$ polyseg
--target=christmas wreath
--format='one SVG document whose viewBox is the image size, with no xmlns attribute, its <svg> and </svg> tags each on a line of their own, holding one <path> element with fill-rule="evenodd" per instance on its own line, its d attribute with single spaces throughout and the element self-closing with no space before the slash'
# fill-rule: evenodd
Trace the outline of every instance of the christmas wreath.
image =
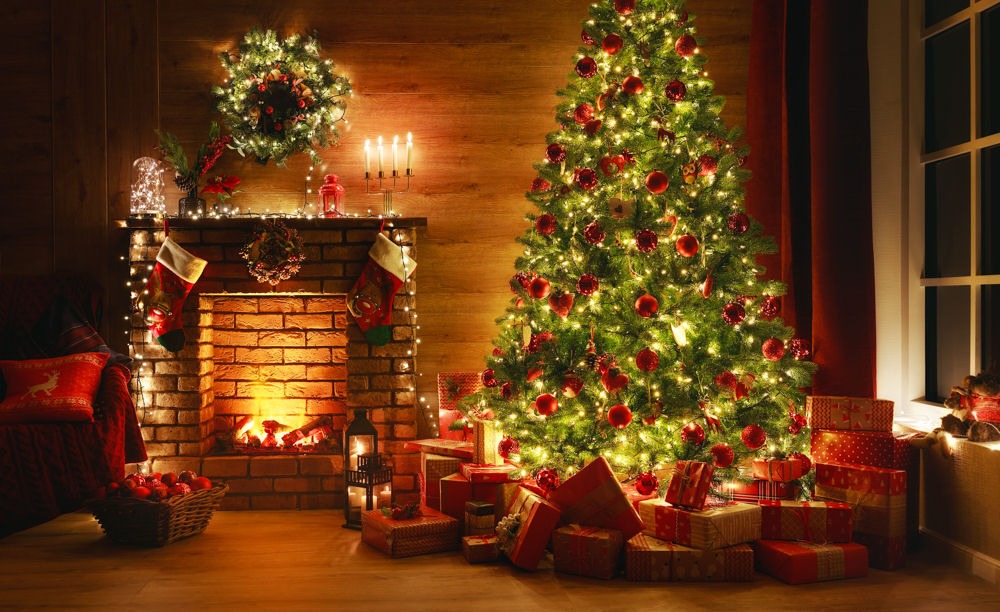
<svg viewBox="0 0 1000 612">
<path fill-rule="evenodd" d="M 301 239 L 296 230 L 287 228 L 280 220 L 265 220 L 255 229 L 249 242 L 238 253 L 246 261 L 250 275 L 259 282 L 275 286 L 280 282 L 291 278 L 298 273 L 305 256 Z"/>
<path fill-rule="evenodd" d="M 332 61 L 319 56 L 320 45 L 315 37 L 295 34 L 281 40 L 274 31 L 253 29 L 246 34 L 236 55 L 226 52 L 220 54 L 221 63 L 228 72 L 228 78 L 224 84 L 213 88 L 217 106 L 232 137 L 232 146 L 242 155 L 253 155 L 261 164 L 271 160 L 283 167 L 288 157 L 296 153 L 308 151 L 314 162 L 319 162 L 317 149 L 337 143 L 339 135 L 335 125 L 343 120 L 351 85 L 347 78 L 334 73 Z"/>
</svg>

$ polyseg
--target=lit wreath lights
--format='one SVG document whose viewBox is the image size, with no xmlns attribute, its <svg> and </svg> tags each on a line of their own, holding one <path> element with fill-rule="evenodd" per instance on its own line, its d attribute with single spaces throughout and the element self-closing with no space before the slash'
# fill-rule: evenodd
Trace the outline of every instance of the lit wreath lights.
<svg viewBox="0 0 1000 612">
<path fill-rule="evenodd" d="M 251 240 L 238 253 L 247 263 L 248 271 L 253 278 L 261 283 L 269 283 L 272 287 L 284 280 L 288 280 L 297 274 L 305 257 L 301 239 L 296 230 L 288 228 L 278 219 L 268 220 L 264 219 L 253 233 Z"/>
</svg>

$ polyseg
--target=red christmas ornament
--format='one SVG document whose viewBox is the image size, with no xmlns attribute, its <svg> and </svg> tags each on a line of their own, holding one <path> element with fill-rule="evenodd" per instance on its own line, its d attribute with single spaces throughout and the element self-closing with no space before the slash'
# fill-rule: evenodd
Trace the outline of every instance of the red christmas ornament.
<svg viewBox="0 0 1000 612">
<path fill-rule="evenodd" d="M 560 163 L 564 161 L 566 157 L 566 148 L 557 143 L 552 143 L 546 149 L 546 159 L 551 163 Z"/>
<path fill-rule="evenodd" d="M 599 288 L 599 281 L 593 274 L 587 273 L 580 277 L 576 285 L 577 291 L 582 295 L 589 296 L 596 292 Z"/>
<path fill-rule="evenodd" d="M 791 421 L 788 427 L 788 431 L 793 435 L 797 435 L 801 430 L 801 429 L 807 425 L 807 420 L 805 416 L 794 412 L 790 417 Z"/>
<path fill-rule="evenodd" d="M 676 139 L 676 134 L 672 131 L 666 129 L 660 126 L 657 131 L 657 137 L 658 141 L 662 142 L 663 140 L 667 140 L 672 143 Z"/>
<path fill-rule="evenodd" d="M 654 170 L 647 175 L 645 182 L 646 187 L 652 194 L 662 194 L 669 186 L 669 179 L 667 175 L 661 171 L 657 170 Z"/>
<path fill-rule="evenodd" d="M 614 55 L 623 47 L 623 40 L 617 33 L 610 33 L 602 40 L 602 48 L 607 54 Z"/>
<path fill-rule="evenodd" d="M 543 468 L 538 471 L 535 476 L 536 484 L 542 489 L 546 491 L 552 491 L 559 487 L 560 481 L 556 470 L 549 468 Z"/>
<path fill-rule="evenodd" d="M 548 297 L 549 308 L 560 317 L 564 319 L 567 318 L 572 308 L 574 300 L 574 294 L 560 290 L 557 290 Z"/>
<path fill-rule="evenodd" d="M 644 85 L 641 79 L 634 75 L 630 75 L 622 82 L 622 90 L 625 95 L 635 95 L 641 93 L 644 89 Z"/>
<path fill-rule="evenodd" d="M 602 243 L 606 236 L 605 232 L 599 223 L 595 220 L 586 226 L 584 230 L 584 237 L 587 242 L 593 245 L 597 245 Z"/>
<path fill-rule="evenodd" d="M 622 404 L 618 404 L 611 407 L 608 411 L 607 417 L 610 424 L 617 429 L 622 429 L 628 426 L 632 420 L 632 413 L 628 406 Z"/>
<path fill-rule="evenodd" d="M 694 445 L 699 445 L 705 440 L 705 431 L 701 425 L 692 421 L 685 425 L 681 432 L 681 439 L 686 443 Z"/>
<path fill-rule="evenodd" d="M 530 296 L 537 299 L 544 299 L 549 295 L 551 288 L 551 284 L 544 277 L 537 277 L 531 281 L 527 289 Z"/>
<path fill-rule="evenodd" d="M 497 451 L 499 455 L 505 459 L 507 459 L 512 455 L 516 455 L 520 453 L 520 448 L 517 440 L 509 436 L 505 436 L 498 444 Z"/>
<path fill-rule="evenodd" d="M 551 394 L 545 393 L 538 396 L 535 401 L 535 408 L 538 414 L 544 416 L 548 416 L 554 413 L 558 410 L 558 400 Z"/>
<path fill-rule="evenodd" d="M 492 388 L 497 386 L 499 383 L 495 376 L 495 373 L 493 369 L 485 369 L 481 374 L 481 380 L 484 387 Z"/>
<path fill-rule="evenodd" d="M 532 382 L 537 379 L 541 377 L 544 373 L 544 369 L 540 367 L 533 367 L 528 369 L 526 376 L 526 382 Z"/>
<path fill-rule="evenodd" d="M 575 398 L 584 387 L 584 381 L 578 377 L 574 372 L 567 372 L 564 377 L 561 390 L 564 396 L 570 398 Z"/>
<path fill-rule="evenodd" d="M 527 289 L 534 277 L 524 272 L 517 272 L 512 277 L 509 283 L 512 291 L 516 292 L 518 287 L 525 289 Z"/>
<path fill-rule="evenodd" d="M 679 237 L 676 243 L 676 249 L 679 254 L 685 257 L 692 257 L 699 251 L 699 242 L 696 237 L 689 234 L 682 235 L 684 236 Z"/>
<path fill-rule="evenodd" d="M 496 347 L 492 349 L 491 354 L 494 356 L 501 356 L 505 355 L 505 351 L 504 351 L 498 347 Z"/>
<path fill-rule="evenodd" d="M 714 284 L 714 280 L 710 273 L 708 274 L 703 282 L 700 287 L 700 291 L 702 296 L 706 298 L 710 297 Z"/>
<path fill-rule="evenodd" d="M 724 469 L 730 466 L 733 462 L 735 458 L 735 454 L 732 448 L 727 443 L 717 443 L 711 447 L 710 452 L 714 458 L 713 463 L 716 468 Z"/>
<path fill-rule="evenodd" d="M 676 102 L 683 100 L 686 94 L 686 87 L 680 80 L 672 80 L 665 88 L 665 95 L 668 100 Z"/>
<path fill-rule="evenodd" d="M 588 168 L 581 168 L 576 171 L 575 178 L 576 183 L 583 189 L 588 191 L 594 189 L 598 184 L 598 176 L 595 170 Z"/>
<path fill-rule="evenodd" d="M 734 373 L 730 371 L 725 371 L 715 376 L 714 381 L 717 387 L 727 389 L 734 389 L 738 381 Z"/>
<path fill-rule="evenodd" d="M 602 126 L 602 121 L 597 119 L 590 121 L 585 124 L 584 129 L 585 133 L 589 136 L 593 136 Z"/>
<path fill-rule="evenodd" d="M 748 216 L 742 212 L 733 212 L 730 216 L 727 222 L 728 228 L 736 235 L 742 235 L 748 230 L 750 221 Z"/>
<path fill-rule="evenodd" d="M 591 78 L 597 73 L 597 65 L 596 61 L 588 56 L 585 56 L 578 61 L 575 68 L 578 75 L 584 78 Z"/>
<path fill-rule="evenodd" d="M 768 360 L 777 361 L 784 357 L 786 350 L 784 344 L 780 339 L 772 337 L 764 341 L 762 348 L 762 353 Z"/>
<path fill-rule="evenodd" d="M 717 172 L 718 163 L 715 157 L 706 154 L 699 157 L 698 162 L 698 175 L 703 177 L 706 176 L 713 175 Z"/>
<path fill-rule="evenodd" d="M 551 183 L 545 179 L 540 177 L 533 180 L 530 188 L 531 192 L 536 193 L 547 191 L 551 188 Z"/>
<path fill-rule="evenodd" d="M 601 376 L 601 382 L 608 393 L 613 393 L 624 388 L 628 385 L 629 380 L 628 376 L 623 373 L 616 367 L 610 367 L 605 370 Z"/>
<path fill-rule="evenodd" d="M 693 36 L 685 34 L 676 41 L 675 48 L 676 52 L 683 57 L 689 57 L 694 54 L 697 47 L 697 43 Z"/>
<path fill-rule="evenodd" d="M 642 473 L 637 476 L 634 486 L 637 492 L 641 495 L 649 495 L 657 491 L 659 487 L 658 478 L 652 472 L 648 471 Z"/>
<path fill-rule="evenodd" d="M 575 108 L 574 115 L 574 119 L 577 123 L 582 125 L 593 119 L 594 113 L 593 107 L 588 103 L 582 103 Z"/>
<path fill-rule="evenodd" d="M 584 44 L 591 45 L 595 45 L 595 41 L 584 29 L 581 33 L 581 39 Z"/>
<path fill-rule="evenodd" d="M 658 302 L 656 298 L 648 294 L 644 294 L 637 299 L 635 303 L 635 310 L 641 317 L 646 318 L 652 317 L 658 310 Z"/>
<path fill-rule="evenodd" d="M 771 320 L 777 317 L 780 312 L 781 304 L 780 300 L 777 297 L 765 295 L 763 297 L 759 312 L 760 317 L 766 320 Z"/>
<path fill-rule="evenodd" d="M 624 168 L 626 163 L 624 157 L 620 155 L 616 156 L 608 156 L 601 159 L 599 166 L 603 173 L 607 176 L 613 176 L 619 174 Z"/>
<path fill-rule="evenodd" d="M 636 233 L 635 240 L 636 246 L 640 252 L 648 253 L 656 249 L 658 241 L 656 233 L 649 229 L 643 229 Z"/>
<path fill-rule="evenodd" d="M 628 15 L 632 13 L 635 7 L 635 0 L 615 0 L 615 8 L 618 13 L 622 15 Z"/>
<path fill-rule="evenodd" d="M 514 396 L 514 389 L 509 381 L 503 383 L 500 388 L 501 396 L 503 399 L 508 400 L 512 399 Z"/>
<path fill-rule="evenodd" d="M 556 229 L 556 218 L 550 213 L 545 213 L 536 218 L 536 230 L 539 234 L 547 236 L 553 234 Z"/>
<path fill-rule="evenodd" d="M 741 433 L 741 440 L 746 447 L 751 450 L 755 450 L 766 444 L 766 432 L 759 425 L 753 424 L 745 427 Z"/>
<path fill-rule="evenodd" d="M 811 345 L 808 340 L 801 338 L 793 338 L 789 343 L 789 350 L 796 360 L 807 360 L 811 355 Z"/>
<path fill-rule="evenodd" d="M 635 361 L 636 367 L 643 372 L 651 372 L 657 369 L 660 360 L 658 355 L 648 347 L 642 349 L 636 354 Z"/>
<path fill-rule="evenodd" d="M 731 325 L 736 325 L 742 323 L 745 318 L 745 307 L 739 302 L 730 302 L 725 304 L 722 310 L 722 317 L 725 322 Z"/>
<path fill-rule="evenodd" d="M 810 458 L 806 455 L 800 452 L 793 452 L 788 455 L 788 458 L 794 460 L 798 461 L 802 464 L 803 468 L 803 474 L 807 474 L 811 471 L 812 463 Z"/>
</svg>

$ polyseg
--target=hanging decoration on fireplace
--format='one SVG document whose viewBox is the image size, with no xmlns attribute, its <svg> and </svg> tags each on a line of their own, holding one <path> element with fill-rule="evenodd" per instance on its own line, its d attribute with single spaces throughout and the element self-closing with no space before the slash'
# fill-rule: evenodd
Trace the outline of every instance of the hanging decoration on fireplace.
<svg viewBox="0 0 1000 612">
<path fill-rule="evenodd" d="M 319 56 L 320 45 L 316 37 L 296 34 L 282 40 L 274 31 L 253 29 L 245 35 L 237 53 L 222 52 L 219 59 L 229 75 L 224 84 L 213 88 L 218 110 L 224 117 L 225 125 L 232 135 L 232 146 L 242 155 L 252 155 L 262 164 L 270 160 L 283 167 L 288 157 L 296 153 L 308 152 L 315 163 L 319 162 L 318 150 L 336 143 L 340 135 L 335 124 L 343 121 L 351 86 L 347 77 L 335 73 L 333 61 Z"/>
<path fill-rule="evenodd" d="M 251 240 L 240 249 L 240 255 L 247 263 L 248 270 L 251 276 L 260 283 L 268 283 L 273 287 L 282 281 L 290 279 L 298 273 L 305 255 L 301 239 L 296 230 L 287 227 L 279 219 L 264 219 L 251 235 Z"/>
</svg>

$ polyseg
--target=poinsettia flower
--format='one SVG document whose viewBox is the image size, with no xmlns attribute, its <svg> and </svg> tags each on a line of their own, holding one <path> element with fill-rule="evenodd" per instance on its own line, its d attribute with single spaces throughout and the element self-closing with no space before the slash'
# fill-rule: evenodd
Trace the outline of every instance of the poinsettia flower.
<svg viewBox="0 0 1000 612">
<path fill-rule="evenodd" d="M 219 175 L 207 180 L 205 187 L 201 191 L 202 194 L 207 193 L 216 194 L 220 202 L 223 202 L 236 193 L 235 188 L 242 180 L 236 176 L 225 176 Z"/>
</svg>

